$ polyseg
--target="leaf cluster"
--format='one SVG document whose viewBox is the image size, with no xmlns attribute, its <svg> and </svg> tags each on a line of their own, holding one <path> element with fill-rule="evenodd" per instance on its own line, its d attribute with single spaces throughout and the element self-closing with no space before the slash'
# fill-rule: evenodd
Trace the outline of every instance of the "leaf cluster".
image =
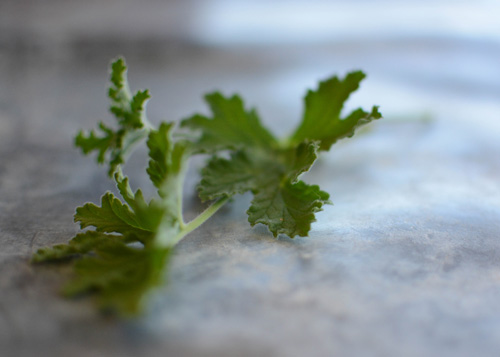
<svg viewBox="0 0 500 357">
<path fill-rule="evenodd" d="M 93 291 L 99 307 L 127 315 L 136 314 L 141 310 L 150 290 L 161 283 L 173 247 L 184 237 L 209 218 L 234 195 L 250 191 L 254 197 L 247 212 L 250 225 L 265 224 L 273 235 L 307 236 L 316 213 L 329 203 L 329 195 L 317 186 L 308 184 L 301 180 L 301 175 L 310 170 L 321 151 L 327 151 L 337 140 L 352 136 L 356 128 L 382 116 L 375 105 L 369 113 L 359 108 L 342 117 L 342 108 L 351 93 L 356 90 L 365 76 L 361 71 L 349 73 L 343 80 L 335 76 L 319 84 L 318 88 L 307 92 L 302 120 L 291 135 L 280 140 L 263 126 L 255 109 L 247 109 L 239 96 L 226 97 L 217 92 L 204 96 L 212 114 L 208 116 L 197 114 L 181 121 L 181 130 L 189 131 L 188 139 L 173 140 L 174 124 L 163 122 L 156 130 L 146 121 L 145 106 L 150 94 L 147 90 L 137 92 L 132 97 L 127 80 L 127 68 L 122 58 L 112 63 L 109 89 L 110 109 L 116 120 L 115 128 L 99 123 L 98 131 L 78 132 L 74 143 L 86 154 L 97 152 L 97 163 L 108 165 L 108 173 L 115 182 L 120 197 L 108 191 L 102 196 L 100 204 L 87 203 L 76 209 L 75 220 L 83 230 L 67 243 L 40 249 L 33 257 L 34 262 L 56 261 L 81 256 L 74 264 L 74 278 L 64 288 L 65 295 L 72 296 Z M 182 197 L 184 177 L 189 157 L 196 154 L 207 154 L 210 158 L 201 172 L 201 180 L 197 188 L 202 201 L 213 201 L 207 210 L 189 223 L 184 222 L 182 210 Z M 158 196 L 147 201 L 140 190 L 133 191 L 121 167 L 138 143 L 145 140 L 148 148 L 149 162 L 146 170 L 152 184 L 156 187 Z"/>
<path fill-rule="evenodd" d="M 315 213 L 321 210 L 324 204 L 330 203 L 328 194 L 315 185 L 308 185 L 298 178 L 310 169 L 321 151 L 328 151 L 332 144 L 342 138 L 352 136 L 356 128 L 382 116 L 374 106 L 370 113 L 363 111 L 360 107 L 341 119 L 343 104 L 365 76 L 361 71 L 349 73 L 342 81 L 337 76 L 320 83 L 318 90 L 308 92 L 305 99 L 305 107 L 302 122 L 289 137 L 279 140 L 263 127 L 256 111 L 245 109 L 241 98 L 236 95 L 228 98 L 219 93 L 208 94 L 205 98 L 212 112 L 212 116 L 195 115 L 183 121 L 180 126 L 199 132 L 199 138 L 194 144 L 197 151 L 212 154 L 212 158 L 202 172 L 202 180 L 198 187 L 201 200 L 209 200 L 251 191 L 254 197 L 247 212 L 249 222 L 253 225 L 259 223 L 266 224 L 275 237 L 279 234 L 284 234 L 290 237 L 299 236 L 307 236 L 315 217 Z M 230 159 L 222 158 L 219 153 L 228 150 L 232 153 Z"/>
</svg>

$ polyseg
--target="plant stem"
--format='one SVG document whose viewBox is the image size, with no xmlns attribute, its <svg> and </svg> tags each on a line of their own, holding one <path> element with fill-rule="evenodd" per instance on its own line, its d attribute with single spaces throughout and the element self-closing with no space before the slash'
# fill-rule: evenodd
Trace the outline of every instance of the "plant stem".
<svg viewBox="0 0 500 357">
<path fill-rule="evenodd" d="M 200 226 L 217 212 L 229 199 L 229 197 L 223 197 L 218 200 L 211 205 L 204 211 L 199 215 L 188 223 L 183 226 L 181 230 L 177 235 L 172 241 L 172 246 L 176 245 L 180 241 L 187 235 Z"/>
<path fill-rule="evenodd" d="M 179 220 L 179 224 L 181 232 L 185 229 L 186 229 L 186 223 L 184 222 L 183 213 L 183 196 L 184 186 L 185 176 L 187 168 L 186 168 L 184 164 L 184 168 L 182 168 L 178 178 L 177 187 L 177 219 Z"/>
</svg>

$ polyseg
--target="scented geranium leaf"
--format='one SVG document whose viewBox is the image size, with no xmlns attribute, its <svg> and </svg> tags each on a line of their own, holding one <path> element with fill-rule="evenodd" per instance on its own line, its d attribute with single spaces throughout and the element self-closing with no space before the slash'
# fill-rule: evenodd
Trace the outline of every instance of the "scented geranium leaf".
<svg viewBox="0 0 500 357">
<path fill-rule="evenodd" d="M 150 97 L 148 89 L 143 91 L 138 91 L 128 102 L 112 105 L 109 110 L 119 119 L 119 122 L 122 126 L 137 129 L 141 129 L 144 125 L 144 108 L 147 101 Z"/>
<path fill-rule="evenodd" d="M 204 201 L 251 191 L 258 191 L 266 182 L 279 182 L 288 180 L 293 183 L 297 181 L 299 176 L 310 169 L 317 157 L 317 143 L 303 143 L 294 148 L 281 150 L 274 150 L 266 152 L 245 151 L 241 150 L 232 153 L 230 159 L 214 157 L 202 171 L 202 179 L 198 187 L 200 198 Z"/>
<path fill-rule="evenodd" d="M 357 127 L 381 116 L 376 106 L 368 113 L 359 108 L 342 119 L 341 114 L 344 103 L 366 75 L 359 71 L 350 73 L 343 79 L 333 77 L 321 83 L 316 91 L 309 91 L 305 99 L 305 109 L 302 123 L 291 137 L 279 142 L 262 126 L 254 111 L 246 111 L 240 97 L 225 98 L 217 92 L 206 97 L 213 114 L 211 118 L 200 115 L 196 115 L 182 122 L 182 126 L 200 132 L 200 136 L 195 142 L 196 151 L 214 153 L 213 157 L 202 171 L 202 179 L 198 187 L 201 200 L 211 200 L 250 191 L 254 194 L 254 203 L 248 212 L 251 224 L 265 223 L 275 235 L 283 233 L 292 237 L 296 235 L 307 235 L 315 214 L 324 204 L 329 202 L 327 195 L 316 186 L 309 186 L 299 180 L 300 175 L 309 170 L 318 157 L 318 151 L 327 150 L 339 139 L 353 135 Z M 218 156 L 221 150 L 230 150 L 230 159 Z M 304 210 L 300 211 L 299 203 L 304 205 Z"/>
<path fill-rule="evenodd" d="M 153 200 L 147 203 L 144 198 L 141 190 L 139 189 L 134 193 L 130 186 L 128 177 L 124 176 L 120 168 L 119 168 L 115 175 L 115 180 L 118 189 L 121 195 L 131 210 L 134 217 L 135 225 L 139 226 L 142 229 L 149 232 L 156 232 L 164 215 L 165 211 L 164 207 L 157 201 Z M 147 241 L 143 241 L 143 243 L 147 243 Z"/>
<path fill-rule="evenodd" d="M 32 262 L 36 263 L 66 259 L 75 255 L 79 255 L 88 253 L 96 249 L 99 245 L 107 243 L 108 240 L 120 240 L 127 241 L 122 237 L 116 236 L 94 231 L 86 231 L 86 232 L 78 234 L 67 243 L 69 244 L 60 244 L 49 247 L 42 248 L 37 251 L 32 258 Z"/>
<path fill-rule="evenodd" d="M 147 136 L 147 131 L 143 129 L 139 130 L 130 130 L 120 129 L 115 131 L 105 126 L 101 121 L 98 128 L 102 133 L 102 137 L 93 130 L 86 132 L 80 131 L 75 138 L 75 146 L 80 147 L 84 154 L 88 154 L 94 151 L 98 151 L 97 162 L 101 164 L 109 164 L 108 176 L 113 176 L 118 166 L 124 164 L 127 157 L 131 151 L 134 145 L 143 139 Z"/>
<path fill-rule="evenodd" d="M 150 133 L 148 138 L 147 145 L 149 149 L 149 165 L 146 171 L 155 187 L 160 188 L 168 173 L 168 162 L 169 156 L 172 150 L 172 143 L 169 137 L 169 132 L 174 124 L 162 123 L 157 131 L 156 129 Z"/>
<path fill-rule="evenodd" d="M 316 186 L 310 186 L 298 180 L 299 175 L 309 170 L 317 157 L 317 143 L 303 143 L 294 148 L 283 150 L 271 151 L 265 155 L 259 154 L 252 155 L 242 151 L 232 153 L 230 159 L 218 158 L 213 158 L 202 171 L 202 180 L 198 188 L 203 201 L 250 191 L 255 195 L 248 213 L 250 224 L 261 223 L 267 225 L 274 235 L 285 234 L 292 238 L 297 235 L 306 236 L 314 219 L 315 213 L 320 210 L 323 204 L 328 203 L 328 195 Z"/>
<path fill-rule="evenodd" d="M 132 98 L 127 77 L 127 67 L 123 58 L 119 58 L 112 63 L 110 79 L 111 85 L 108 91 L 108 96 L 110 99 L 112 104 L 110 110 L 119 121 L 121 127 L 140 128 L 144 126 L 145 119 L 144 114 L 144 107 L 146 102 L 150 97 L 149 90 L 138 91 Z"/>
<path fill-rule="evenodd" d="M 149 135 L 147 143 L 149 150 L 149 165 L 146 171 L 149 175 L 152 182 L 158 189 L 160 196 L 164 198 L 168 195 L 175 195 L 179 183 L 182 183 L 182 175 L 185 168 L 186 161 L 189 156 L 189 143 L 184 141 L 176 142 L 174 145 L 171 135 L 171 131 L 173 127 L 173 123 L 162 123 L 158 130 L 152 130 Z"/>
<path fill-rule="evenodd" d="M 150 228 L 145 226 L 137 217 L 135 213 L 130 210 L 129 206 L 123 203 L 111 193 L 108 192 L 101 197 L 101 207 L 89 202 L 83 206 L 77 208 L 75 216 L 75 222 L 79 222 L 82 229 L 89 227 L 95 227 L 96 232 L 117 233 L 135 236 L 140 241 L 145 241 L 149 239 L 153 233 Z"/>
<path fill-rule="evenodd" d="M 108 93 L 109 98 L 111 102 L 110 110 L 114 115 L 118 122 L 118 128 L 113 129 L 100 122 L 98 128 L 99 133 L 93 130 L 86 132 L 80 131 L 75 139 L 75 145 L 81 148 L 84 154 L 88 154 L 94 151 L 98 152 L 97 159 L 98 163 L 103 164 L 109 164 L 109 169 L 108 174 L 112 177 L 118 166 L 124 163 L 127 156 L 135 144 L 146 137 L 148 132 L 146 125 L 147 121 L 145 113 L 145 105 L 150 96 L 147 90 L 137 92 L 133 97 L 131 96 L 126 75 L 126 65 L 123 59 L 120 58 L 112 63 L 110 80 L 111 84 Z"/>
<path fill-rule="evenodd" d="M 100 122 L 98 125 L 98 129 L 102 132 L 102 136 L 100 136 L 93 130 L 89 131 L 87 135 L 83 131 L 79 131 L 75 139 L 75 146 L 80 147 L 84 154 L 88 154 L 93 151 L 97 151 L 98 153 L 97 159 L 98 163 L 104 163 L 106 158 L 105 156 L 108 149 L 112 147 L 116 147 L 120 144 L 117 142 L 121 140 L 121 136 L 117 133 L 116 133 L 111 129 L 107 127 L 104 123 Z"/>
<path fill-rule="evenodd" d="M 161 223 L 157 228 L 156 240 L 165 246 L 169 246 L 173 241 L 181 229 L 184 225 L 182 214 L 182 204 L 183 184 L 187 160 L 190 155 L 190 144 L 185 141 L 179 141 L 174 144 L 171 135 L 173 124 L 169 123 L 162 123 L 158 130 L 151 130 L 147 143 L 149 150 L 149 164 L 147 171 L 152 182 L 158 189 L 158 193 L 161 199 L 157 204 L 162 210 L 162 216 Z"/>
<path fill-rule="evenodd" d="M 315 213 L 322 210 L 323 205 L 329 203 L 329 194 L 320 190 L 318 186 L 314 185 L 308 185 L 301 181 L 294 184 L 287 182 L 283 184 L 271 183 L 263 187 L 255 194 L 248 212 L 248 219 L 252 226 L 258 223 L 266 224 L 275 237 L 279 234 L 284 234 L 292 238 L 295 236 L 307 236 L 311 227 L 311 223 L 315 221 Z"/>
<path fill-rule="evenodd" d="M 351 93 L 358 89 L 360 82 L 365 78 L 365 74 L 360 71 L 350 73 L 342 80 L 335 76 L 327 80 L 320 83 L 317 90 L 308 92 L 305 98 L 305 108 L 302 122 L 290 139 L 291 144 L 297 144 L 307 140 L 312 141 L 319 141 L 319 150 L 329 150 L 332 144 L 342 138 L 352 136 L 356 128 L 375 119 L 381 118 L 381 114 L 378 111 L 378 107 L 374 106 L 370 113 L 366 112 L 361 109 L 357 109 L 344 118 L 340 117 L 344 102 L 347 100 Z"/>
<path fill-rule="evenodd" d="M 261 172 L 255 163 L 241 150 L 232 154 L 230 159 L 220 158 L 214 157 L 202 171 L 202 180 L 198 186 L 199 196 L 203 201 L 212 200 L 225 196 L 231 197 L 236 194 L 240 194 L 252 190 L 258 185 Z"/>
<path fill-rule="evenodd" d="M 128 177 L 124 176 L 121 168 L 118 168 L 114 176 L 115 181 L 119 192 L 122 197 L 129 206 L 133 211 L 144 208 L 147 204 L 144 198 L 141 190 L 139 189 L 134 193 L 130 186 Z"/>
<path fill-rule="evenodd" d="M 89 292 L 95 292 L 98 305 L 102 310 L 110 310 L 123 315 L 134 315 L 140 312 L 148 293 L 162 282 L 165 270 L 167 266 L 170 250 L 166 248 L 136 248 L 128 246 L 122 242 L 115 240 L 109 240 L 104 244 L 99 245 L 95 250 L 96 256 L 87 256 L 75 262 L 75 278 L 65 286 L 63 292 L 68 296 L 74 296 Z"/>
<path fill-rule="evenodd" d="M 118 104 L 121 103 L 127 103 L 130 98 L 130 91 L 127 78 L 127 67 L 124 58 L 118 58 L 112 62 L 111 67 L 110 79 L 111 85 L 108 91 L 108 97 L 114 102 Z"/>
<path fill-rule="evenodd" d="M 287 164 L 287 175 L 291 182 L 294 183 L 297 181 L 300 175 L 310 170 L 310 169 L 318 157 L 319 146 L 318 142 L 302 142 L 297 146 L 285 151 L 285 161 Z"/>
<path fill-rule="evenodd" d="M 209 118 L 202 115 L 196 115 L 182 121 L 181 126 L 201 133 L 199 139 L 196 143 L 196 150 L 203 152 L 212 152 L 225 149 L 236 149 L 244 147 L 271 147 L 276 144 L 276 140 L 269 131 L 262 126 L 255 110 L 245 110 L 242 99 L 237 95 L 227 98 L 217 92 L 206 95 L 205 98 L 211 109 L 213 117 Z"/>
</svg>

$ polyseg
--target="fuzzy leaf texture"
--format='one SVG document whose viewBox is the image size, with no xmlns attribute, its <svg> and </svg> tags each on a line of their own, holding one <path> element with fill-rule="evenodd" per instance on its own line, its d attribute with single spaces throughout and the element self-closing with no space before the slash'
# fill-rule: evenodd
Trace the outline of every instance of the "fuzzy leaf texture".
<svg viewBox="0 0 500 357">
<path fill-rule="evenodd" d="M 262 126 L 255 110 L 245 110 L 243 103 L 239 97 L 235 96 L 227 98 L 218 93 L 207 95 L 206 99 L 212 113 L 211 118 L 199 114 L 184 120 L 181 126 L 202 132 L 194 144 L 202 151 L 216 153 L 202 172 L 202 179 L 198 187 L 201 200 L 209 200 L 251 191 L 254 196 L 251 206 L 247 212 L 249 221 L 253 225 L 260 223 L 267 225 L 273 235 L 284 234 L 290 237 L 299 236 L 307 236 L 315 219 L 315 213 L 322 210 L 323 205 L 330 203 L 328 194 L 315 185 L 309 185 L 300 180 L 299 176 L 308 171 L 318 157 L 318 151 L 330 149 L 331 145 L 341 138 L 352 136 L 356 128 L 382 116 L 374 106 L 370 114 L 359 108 L 343 119 L 340 118 L 342 108 L 351 93 L 358 88 L 365 75 L 359 71 L 350 73 L 343 79 L 333 77 L 320 83 L 318 90 L 308 92 L 305 99 L 305 113 L 302 121 L 297 129 L 289 138 L 279 141 L 266 129 Z M 227 149 L 232 151 L 231 157 L 227 159 L 217 155 L 216 150 Z"/>
<path fill-rule="evenodd" d="M 195 143 L 195 147 L 201 152 L 206 152 L 211 153 L 219 150 L 243 148 L 253 146 L 269 147 L 276 144 L 276 140 L 268 130 L 263 127 L 255 110 L 245 110 L 243 102 L 239 96 L 235 95 L 229 98 L 225 98 L 222 94 L 215 92 L 205 96 L 205 99 L 211 109 L 213 115 L 212 119 L 198 114 L 182 121 L 181 126 L 201 133 L 200 137 Z"/>
<path fill-rule="evenodd" d="M 365 74 L 359 70 L 348 74 L 343 80 L 335 76 L 320 83 L 318 89 L 314 91 L 309 91 L 305 97 L 305 106 L 303 118 L 301 123 L 290 139 L 291 143 L 297 144 L 306 140 L 313 140 L 318 141 L 320 150 L 328 151 L 332 145 L 340 139 L 353 136 L 356 128 L 373 120 L 381 118 L 378 107 L 374 106 L 370 112 L 366 112 L 360 108 L 356 109 L 344 118 L 341 118 L 341 112 L 345 102 L 353 92 L 357 90 L 361 81 L 365 78 Z"/>
<path fill-rule="evenodd" d="M 108 91 L 108 96 L 111 102 L 110 110 L 114 115 L 118 125 L 115 129 L 108 126 L 101 122 L 98 125 L 98 130 L 91 130 L 87 132 L 80 131 L 75 138 L 75 145 L 80 148 L 84 154 L 88 154 L 92 152 L 97 152 L 97 162 L 100 164 L 106 164 L 109 166 L 108 171 L 109 176 L 113 176 L 118 166 L 124 163 L 133 146 L 139 141 L 147 136 L 148 132 L 146 129 L 147 123 L 147 119 L 145 113 L 145 106 L 147 101 L 150 97 L 148 90 L 141 91 L 137 91 L 134 96 L 131 95 L 127 78 L 127 67 L 123 58 L 120 58 L 111 64 L 111 72 L 110 79 L 111 85 Z"/>
</svg>

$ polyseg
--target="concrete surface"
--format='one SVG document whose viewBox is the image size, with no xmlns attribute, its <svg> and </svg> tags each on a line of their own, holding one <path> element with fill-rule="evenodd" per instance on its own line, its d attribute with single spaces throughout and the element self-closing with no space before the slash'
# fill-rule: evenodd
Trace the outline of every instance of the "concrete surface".
<svg viewBox="0 0 500 357">
<path fill-rule="evenodd" d="M 207 45 L 178 24 L 178 34 L 162 27 L 157 17 L 136 37 L 128 38 L 126 26 L 115 20 L 113 36 L 103 39 L 102 30 L 85 31 L 86 15 L 79 22 L 61 21 L 60 36 L 54 39 L 57 17 L 72 10 L 47 1 L 43 17 L 37 17 L 37 2 L 2 2 L 0 49 L 0 356 L 471 356 L 499 356 L 500 342 L 500 41 L 457 35 L 376 38 L 291 45 Z M 132 88 L 151 88 L 153 97 L 148 108 L 151 121 L 176 120 L 205 109 L 200 95 L 217 88 L 227 93 L 239 92 L 251 106 L 257 106 L 265 124 L 282 135 L 291 130 L 300 116 L 302 94 L 319 79 L 354 68 L 362 68 L 370 75 L 348 106 L 379 104 L 386 117 L 352 139 L 339 143 L 317 163 L 305 179 L 330 192 L 334 204 L 320 213 L 309 238 L 274 240 L 264 227 L 249 227 L 244 213 L 250 197 L 240 197 L 178 245 L 165 286 L 158 291 L 146 316 L 133 322 L 97 315 L 89 299 L 65 300 L 57 292 L 70 273 L 66 265 L 31 266 L 27 260 L 38 247 L 67 241 L 78 229 L 71 221 L 75 207 L 87 201 L 96 202 L 104 191 L 112 187 L 103 170 L 72 148 L 72 137 L 79 128 L 92 128 L 99 119 L 109 120 L 105 95 L 108 61 L 117 54 L 124 54 L 129 62 Z M 186 187 L 188 216 L 202 209 L 192 190 L 197 178 L 195 161 Z M 142 153 L 135 155 L 128 169 L 134 185 L 145 185 Z M 29 25 L 7 19 L 9 14 L 25 20 L 34 19 Z M 189 10 L 172 1 L 178 15 Z M 164 8 L 155 1 L 151 12 Z"/>
</svg>

